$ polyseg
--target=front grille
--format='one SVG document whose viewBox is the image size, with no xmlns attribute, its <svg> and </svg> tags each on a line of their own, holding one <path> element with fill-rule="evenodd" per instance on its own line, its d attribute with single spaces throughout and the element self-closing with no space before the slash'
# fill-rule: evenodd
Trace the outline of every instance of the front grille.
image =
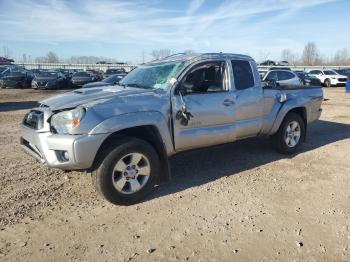
<svg viewBox="0 0 350 262">
<path fill-rule="evenodd" d="M 23 122 L 24 125 L 36 130 L 43 128 L 44 120 L 44 113 L 40 111 L 34 110 L 31 111 L 25 115 Z"/>
<path fill-rule="evenodd" d="M 345 78 L 338 78 L 338 81 L 341 82 L 346 82 L 347 79 Z"/>
<path fill-rule="evenodd" d="M 47 83 L 48 82 L 37 82 L 37 85 L 40 87 L 45 87 Z"/>
</svg>

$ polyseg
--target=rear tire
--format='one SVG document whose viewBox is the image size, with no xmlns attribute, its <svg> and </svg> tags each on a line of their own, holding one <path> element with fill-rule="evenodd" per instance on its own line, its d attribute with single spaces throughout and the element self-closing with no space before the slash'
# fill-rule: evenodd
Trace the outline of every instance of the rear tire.
<svg viewBox="0 0 350 262">
<path fill-rule="evenodd" d="M 283 154 L 292 154 L 296 152 L 300 145 L 303 140 L 304 142 L 306 129 L 305 128 L 305 124 L 301 116 L 295 113 L 288 113 L 281 124 L 278 131 L 272 138 L 273 144 L 277 151 Z"/>
<path fill-rule="evenodd" d="M 139 139 L 126 137 L 118 139 L 110 146 L 103 150 L 98 158 L 96 168 L 92 173 L 92 181 L 95 188 L 105 199 L 114 204 L 123 205 L 130 205 L 139 202 L 153 191 L 159 174 L 159 158 L 154 148 L 147 142 Z"/>
</svg>

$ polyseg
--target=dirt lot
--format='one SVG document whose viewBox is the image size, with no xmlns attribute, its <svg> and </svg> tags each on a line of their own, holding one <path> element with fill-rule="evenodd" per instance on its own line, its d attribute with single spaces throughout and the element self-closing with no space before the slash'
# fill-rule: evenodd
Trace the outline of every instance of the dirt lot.
<svg viewBox="0 0 350 262">
<path fill-rule="evenodd" d="M 254 139 L 198 151 L 187 152 L 173 158 L 171 162 L 173 179 L 170 184 L 162 186 L 144 202 L 130 207 L 113 206 L 102 200 L 92 188 L 89 174 L 71 173 L 48 169 L 21 152 L 19 144 L 19 124 L 25 113 L 36 101 L 56 93 L 52 92 L 25 90 L 0 90 L 0 261 L 56 261 L 69 260 L 92 261 L 161 261 L 178 260 L 201 261 L 273 261 L 350 261 L 350 94 L 346 95 L 342 88 L 325 89 L 324 112 L 320 121 L 310 126 L 307 141 L 298 155 L 286 157 L 273 151 L 268 142 Z"/>
</svg>

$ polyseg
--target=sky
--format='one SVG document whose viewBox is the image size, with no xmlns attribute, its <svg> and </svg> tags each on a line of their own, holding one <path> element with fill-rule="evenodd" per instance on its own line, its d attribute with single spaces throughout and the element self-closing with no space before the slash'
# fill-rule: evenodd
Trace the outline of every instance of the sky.
<svg viewBox="0 0 350 262">
<path fill-rule="evenodd" d="M 32 57 L 45 56 L 47 52 L 53 51 L 63 58 L 85 55 L 110 57 L 123 61 L 140 62 L 144 53 L 147 60 L 151 51 L 155 49 L 169 49 L 176 53 L 186 50 L 193 50 L 197 52 L 223 52 L 247 54 L 258 60 L 266 57 L 278 60 L 283 49 L 290 49 L 299 55 L 307 42 L 312 41 L 316 43 L 321 54 L 325 56 L 332 56 L 339 49 L 346 48 L 350 50 L 349 16 L 350 10 L 350 0 L 221 0 L 131 0 L 127 1 L 121 0 L 73 0 L 69 1 L 49 0 L 0 0 L 0 47 L 7 46 L 12 52 L 15 59 L 21 57 L 24 53 Z M 3 55 L 1 47 L 0 56 Z"/>
</svg>

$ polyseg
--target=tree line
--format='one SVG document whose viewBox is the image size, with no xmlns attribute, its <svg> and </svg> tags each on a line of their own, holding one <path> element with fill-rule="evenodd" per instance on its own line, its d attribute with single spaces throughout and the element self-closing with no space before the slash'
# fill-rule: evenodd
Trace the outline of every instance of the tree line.
<svg viewBox="0 0 350 262">
<path fill-rule="evenodd" d="M 308 42 L 305 46 L 301 54 L 294 52 L 288 48 L 281 51 L 280 59 L 283 61 L 287 61 L 292 65 L 317 66 L 325 65 L 348 66 L 350 65 L 350 56 L 349 51 L 345 48 L 336 51 L 333 56 L 327 57 L 321 54 L 315 42 Z M 116 59 L 99 56 L 72 56 L 69 58 L 59 58 L 55 52 L 51 51 L 44 56 L 32 58 L 29 54 L 25 54 L 16 62 L 56 63 L 83 64 L 93 64 L 102 61 L 109 63 L 115 63 L 120 62 Z M 155 49 L 149 53 L 150 60 L 158 60 L 168 56 L 174 54 L 174 51 L 167 49 Z M 6 46 L 2 46 L 2 52 L 4 57 L 9 58 L 13 57 L 13 52 Z M 264 52 L 260 57 L 261 62 L 269 59 L 269 52 Z M 145 63 L 145 53 L 142 51 L 141 59 L 141 63 Z M 186 50 L 183 52 L 187 54 L 196 53 L 193 50 Z"/>
<path fill-rule="evenodd" d="M 350 66 L 350 55 L 347 49 L 345 48 L 337 50 L 333 56 L 328 57 L 321 55 L 315 42 L 308 42 L 305 46 L 301 54 L 294 53 L 291 49 L 286 49 L 282 50 L 280 59 L 283 61 L 288 61 L 292 65 L 316 66 L 328 65 L 341 66 Z"/>
</svg>

